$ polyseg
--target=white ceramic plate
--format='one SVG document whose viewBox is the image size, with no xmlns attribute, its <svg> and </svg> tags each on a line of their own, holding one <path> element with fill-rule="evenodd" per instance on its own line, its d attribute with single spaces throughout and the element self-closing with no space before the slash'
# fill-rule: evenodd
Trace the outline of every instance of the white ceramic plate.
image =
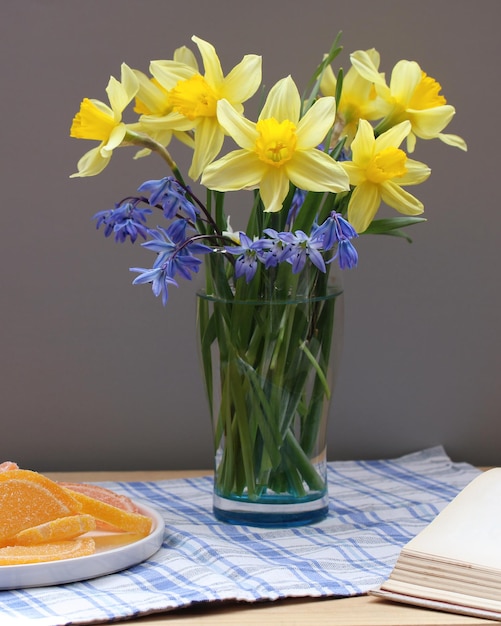
<svg viewBox="0 0 501 626">
<path fill-rule="evenodd" d="M 97 551 L 92 555 L 56 561 L 8 566 L 0 566 L 0 590 L 30 587 L 56 585 L 84 580 L 124 570 L 147 559 L 157 552 L 162 544 L 165 532 L 165 523 L 159 512 L 142 503 L 136 503 L 142 514 L 151 517 L 153 521 L 152 531 L 148 536 L 119 547 L 110 547 Z"/>
</svg>

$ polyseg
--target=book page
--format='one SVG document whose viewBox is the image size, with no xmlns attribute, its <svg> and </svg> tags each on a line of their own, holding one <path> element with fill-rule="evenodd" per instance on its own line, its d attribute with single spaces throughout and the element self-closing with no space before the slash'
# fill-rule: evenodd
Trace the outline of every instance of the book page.
<svg viewBox="0 0 501 626">
<path fill-rule="evenodd" d="M 403 552 L 415 551 L 432 557 L 436 555 L 447 559 L 495 569 L 501 572 L 501 468 L 495 468 L 482 473 L 463 489 L 457 497 L 422 531 L 404 547 Z"/>
</svg>

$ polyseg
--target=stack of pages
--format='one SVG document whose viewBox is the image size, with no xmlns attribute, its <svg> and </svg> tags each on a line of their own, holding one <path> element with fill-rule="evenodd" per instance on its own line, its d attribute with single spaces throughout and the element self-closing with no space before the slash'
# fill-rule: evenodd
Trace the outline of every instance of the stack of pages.
<svg viewBox="0 0 501 626">
<path fill-rule="evenodd" d="M 372 594 L 401 602 L 470 615 L 501 620 L 501 468 L 495 468 L 483 473 L 476 478 L 422 531 L 404 547 L 388 580 Z"/>
</svg>

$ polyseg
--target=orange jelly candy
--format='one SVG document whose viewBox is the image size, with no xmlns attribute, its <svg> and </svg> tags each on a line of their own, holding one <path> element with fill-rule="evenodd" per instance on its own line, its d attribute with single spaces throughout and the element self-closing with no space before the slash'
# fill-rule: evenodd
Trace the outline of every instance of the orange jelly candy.
<svg viewBox="0 0 501 626">
<path fill-rule="evenodd" d="M 105 522 L 123 531 L 137 533 L 142 536 L 146 536 L 150 533 L 152 525 L 152 521 L 150 517 L 140 514 L 127 511 L 101 501 L 84 494 L 67 489 L 68 493 L 72 495 L 82 506 L 82 513 L 90 514 L 98 520 Z"/>
<path fill-rule="evenodd" d="M 7 546 L 0 549 L 0 566 L 9 565 L 17 565 L 31 563 L 36 563 L 74 558 L 93 554 L 95 550 L 95 544 L 93 538 L 81 538 L 69 541 L 63 541 L 37 545 L 33 546 Z"/>
<path fill-rule="evenodd" d="M 81 513 L 82 506 L 69 492 L 55 482 L 40 474 L 29 470 L 12 469 L 0 473 L 0 545 L 5 545 L 11 537 L 28 528 L 48 522 L 60 517 Z"/>
<path fill-rule="evenodd" d="M 96 521 L 92 516 L 85 514 L 78 514 L 55 519 L 21 531 L 12 537 L 9 543 L 12 545 L 33 545 L 73 539 L 96 528 Z"/>
</svg>

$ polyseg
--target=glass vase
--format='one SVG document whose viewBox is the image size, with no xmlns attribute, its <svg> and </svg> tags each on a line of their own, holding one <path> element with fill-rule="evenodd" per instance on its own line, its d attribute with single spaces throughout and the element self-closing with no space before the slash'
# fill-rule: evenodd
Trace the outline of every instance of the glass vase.
<svg viewBox="0 0 501 626">
<path fill-rule="evenodd" d="M 269 285 L 255 297 L 249 297 L 248 289 L 230 289 L 227 281 L 209 280 L 210 289 L 197 292 L 197 321 L 200 358 L 213 428 L 215 456 L 213 510 L 217 519 L 230 523 L 260 526 L 297 526 L 319 521 L 328 514 L 328 497 L 326 471 L 326 435 L 328 418 L 341 347 L 343 324 L 342 289 L 338 281 L 310 278 L 306 282 L 308 289 L 298 289 L 299 281 L 290 275 L 285 282 L 286 290 L 280 287 L 279 276 L 267 276 Z"/>
</svg>

